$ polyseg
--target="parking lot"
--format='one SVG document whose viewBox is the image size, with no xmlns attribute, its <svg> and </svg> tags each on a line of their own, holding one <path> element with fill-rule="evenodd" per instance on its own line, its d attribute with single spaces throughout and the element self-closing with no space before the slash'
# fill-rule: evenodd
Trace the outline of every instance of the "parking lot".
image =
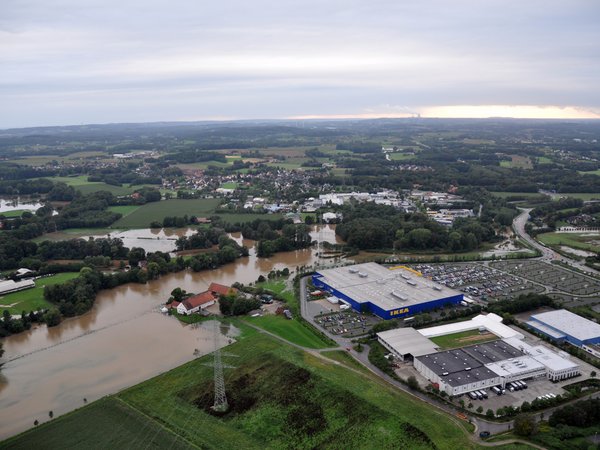
<svg viewBox="0 0 600 450">
<path fill-rule="evenodd" d="M 474 263 L 468 264 L 419 264 L 411 267 L 434 281 L 444 285 L 461 291 L 476 300 L 491 301 L 511 299 L 523 294 L 544 292 L 544 288 L 518 276 L 504 272 L 494 267 L 488 267 L 482 264 Z"/>
<path fill-rule="evenodd" d="M 363 315 L 355 312 L 345 311 L 346 312 L 330 313 L 315 316 L 315 322 L 330 334 L 350 338 L 358 336 L 365 335 L 374 324 L 381 320 L 369 315 Z"/>
<path fill-rule="evenodd" d="M 576 296 L 600 293 L 600 281 L 563 268 L 559 266 L 538 261 L 504 261 L 491 263 L 491 267 L 508 273 L 517 275 L 523 278 L 534 281 L 555 290 L 562 291 Z"/>
</svg>

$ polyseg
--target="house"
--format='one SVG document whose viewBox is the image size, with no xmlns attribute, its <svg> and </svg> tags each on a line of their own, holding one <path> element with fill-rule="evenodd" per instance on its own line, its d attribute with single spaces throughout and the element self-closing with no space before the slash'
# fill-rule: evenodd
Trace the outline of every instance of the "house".
<svg viewBox="0 0 600 450">
<path fill-rule="evenodd" d="M 208 288 L 208 292 L 212 293 L 213 295 L 217 297 L 222 295 L 224 296 L 237 294 L 238 290 L 235 288 L 228 286 L 223 285 L 216 283 L 212 282 Z"/>
<path fill-rule="evenodd" d="M 191 314 L 200 310 L 208 307 L 214 305 L 216 301 L 216 298 L 211 291 L 205 291 L 205 292 L 198 294 L 188 298 L 177 304 L 177 306 L 173 305 L 178 302 L 173 302 L 170 307 L 176 307 L 178 313 L 186 315 Z"/>
</svg>

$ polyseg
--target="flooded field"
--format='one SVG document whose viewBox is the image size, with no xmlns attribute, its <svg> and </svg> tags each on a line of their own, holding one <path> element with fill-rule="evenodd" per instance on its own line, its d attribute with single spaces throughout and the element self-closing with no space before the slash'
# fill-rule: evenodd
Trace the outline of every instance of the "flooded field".
<svg viewBox="0 0 600 450">
<path fill-rule="evenodd" d="M 131 284 L 100 292 L 92 311 L 82 316 L 66 320 L 58 326 L 50 329 L 40 326 L 30 331 L 3 339 L 5 354 L 2 360 L 5 364 L 0 372 L 0 438 L 5 438 L 33 426 L 34 419 L 43 422 L 49 419 L 49 412 L 53 411 L 55 417 L 84 405 L 84 398 L 91 401 L 142 381 L 193 359 L 195 349 L 205 355 L 213 350 L 212 329 L 198 328 L 183 325 L 176 319 L 159 313 L 158 309 L 176 286 L 195 293 L 204 291 L 212 281 L 228 285 L 236 282 L 249 283 L 272 270 L 310 265 L 317 262 L 316 247 L 297 251 L 277 254 L 270 258 L 257 258 L 252 250 L 249 257 L 241 258 L 216 270 L 195 273 L 188 271 L 168 275 L 144 285 Z M 335 240 L 334 231 L 329 227 L 320 234 Z M 239 234 L 232 234 L 233 239 L 243 241 Z M 228 330 L 228 335 L 233 337 L 235 330 Z M 244 241 L 250 248 L 254 241 Z M 221 344 L 225 345 L 228 338 L 223 338 Z"/>
<path fill-rule="evenodd" d="M 33 212 L 42 207 L 44 205 L 38 202 L 21 201 L 17 197 L 17 199 L 0 199 L 0 213 L 24 210 Z"/>
</svg>

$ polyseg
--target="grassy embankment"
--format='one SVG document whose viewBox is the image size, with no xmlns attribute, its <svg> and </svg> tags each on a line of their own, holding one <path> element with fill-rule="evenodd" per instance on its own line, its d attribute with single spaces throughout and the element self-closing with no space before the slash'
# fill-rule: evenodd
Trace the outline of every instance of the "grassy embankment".
<svg viewBox="0 0 600 450">
<path fill-rule="evenodd" d="M 11 314 L 20 314 L 24 311 L 29 312 L 50 307 L 52 305 L 43 298 L 44 286 L 63 283 L 78 276 L 79 272 L 67 272 L 35 280 L 36 287 L 12 293 L 0 297 L 0 309 L 8 309 Z M 8 308 L 7 305 L 13 305 Z"/>
<path fill-rule="evenodd" d="M 467 330 L 469 331 L 460 332 L 447 335 L 430 338 L 431 341 L 442 349 L 451 349 L 465 346 L 475 344 L 496 340 L 498 336 L 488 333 L 484 334 L 480 334 L 479 330 Z"/>
<path fill-rule="evenodd" d="M 362 374 L 289 346 L 252 330 L 245 330 L 241 340 L 226 349 L 239 358 L 225 358 L 237 368 L 224 370 L 230 409 L 222 418 L 209 413 L 213 398 L 213 369 L 204 365 L 212 359 L 207 355 L 120 393 L 38 427 L 1 444 L 2 448 L 161 448 L 184 448 L 186 443 L 203 448 L 235 449 L 272 448 L 386 448 L 437 449 L 478 448 L 470 441 L 462 424 L 403 393 L 392 388 L 373 375 Z"/>
</svg>

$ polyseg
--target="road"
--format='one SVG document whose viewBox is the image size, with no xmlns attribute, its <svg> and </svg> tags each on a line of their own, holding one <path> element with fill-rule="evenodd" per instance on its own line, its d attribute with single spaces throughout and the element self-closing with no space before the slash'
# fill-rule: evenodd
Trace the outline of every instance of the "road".
<svg viewBox="0 0 600 450">
<path fill-rule="evenodd" d="M 529 218 L 532 209 L 525 209 L 521 208 L 521 213 L 513 220 L 513 229 L 517 235 L 533 247 L 541 252 L 542 255 L 540 259 L 546 262 L 559 261 L 588 274 L 594 275 L 598 275 L 597 271 L 576 260 L 564 256 L 556 252 L 550 248 L 538 242 L 525 231 L 525 226 Z"/>
</svg>

